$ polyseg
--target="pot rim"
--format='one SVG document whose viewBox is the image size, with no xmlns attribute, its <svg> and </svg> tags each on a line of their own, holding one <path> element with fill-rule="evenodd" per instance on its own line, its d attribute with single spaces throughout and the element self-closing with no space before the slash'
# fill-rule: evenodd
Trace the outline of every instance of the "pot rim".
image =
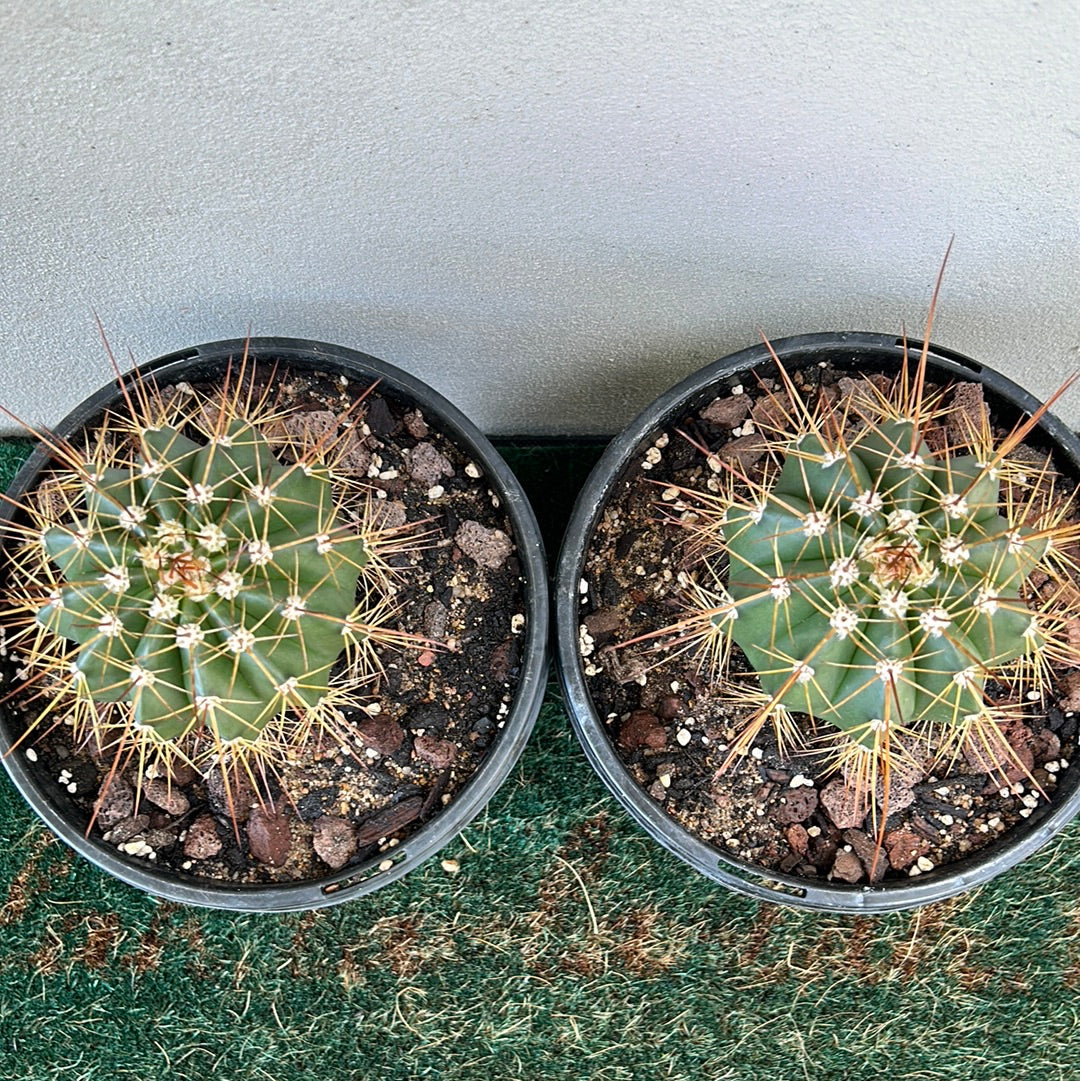
<svg viewBox="0 0 1080 1081">
<path fill-rule="evenodd" d="M 599 517 L 633 456 L 676 415 L 714 386 L 718 392 L 752 379 L 755 370 L 772 362 L 770 347 L 791 371 L 824 359 L 859 370 L 875 362 L 891 367 L 917 355 L 922 343 L 907 344 L 901 336 L 848 330 L 798 335 L 752 346 L 710 363 L 684 379 L 647 406 L 608 446 L 583 486 L 564 534 L 554 583 L 557 666 L 564 699 L 574 731 L 591 765 L 630 816 L 660 844 L 707 877 L 752 898 L 813 910 L 844 913 L 884 912 L 912 908 L 943 899 L 989 881 L 1039 849 L 1080 811 L 1080 766 L 1064 776 L 1051 800 L 997 841 L 972 854 L 919 877 L 864 886 L 827 883 L 757 867 L 737 859 L 697 837 L 676 822 L 635 782 L 614 748 L 590 694 L 578 652 L 580 592 L 585 555 Z M 928 367 L 937 379 L 981 382 L 998 411 L 1032 414 L 1042 403 L 1007 377 L 957 352 L 929 344 Z M 1080 439 L 1054 415 L 1045 414 L 1028 441 L 1045 442 L 1080 477 Z"/>
<path fill-rule="evenodd" d="M 409 400 L 435 421 L 435 426 L 481 467 L 514 531 L 515 548 L 520 561 L 527 618 L 515 698 L 498 737 L 475 772 L 442 812 L 394 849 L 313 880 L 290 883 L 215 884 L 209 880 L 158 869 L 124 856 L 105 842 L 84 836 L 65 816 L 34 777 L 21 754 L 8 754 L 12 743 L 4 716 L 0 713 L 0 756 L 14 785 L 45 824 L 76 852 L 116 878 L 154 895 L 176 902 L 239 912 L 298 911 L 325 907 L 368 894 L 402 877 L 449 843 L 486 805 L 510 773 L 524 749 L 539 712 L 546 686 L 550 616 L 546 564 L 539 526 L 521 484 L 486 436 L 453 404 L 427 384 L 396 366 L 354 349 L 316 341 L 285 337 L 255 337 L 211 342 L 167 354 L 122 374 L 78 405 L 52 431 L 66 437 L 95 419 L 107 406 L 121 400 L 120 388 L 152 375 L 162 385 L 219 374 L 229 358 L 239 358 L 246 349 L 252 358 L 278 361 L 291 370 L 321 371 L 344 375 L 352 381 L 375 380 L 392 395 Z M 18 498 L 51 458 L 40 442 L 15 477 L 7 493 Z M 7 503 L 0 511 L 0 531 L 16 513 Z M 379 863 L 392 858 L 393 867 L 380 872 Z"/>
</svg>

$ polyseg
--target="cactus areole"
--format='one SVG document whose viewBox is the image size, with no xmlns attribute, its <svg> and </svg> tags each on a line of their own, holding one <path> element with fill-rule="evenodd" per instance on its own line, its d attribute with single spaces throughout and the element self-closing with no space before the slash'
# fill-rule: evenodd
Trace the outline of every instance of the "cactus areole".
<svg viewBox="0 0 1080 1081">
<path fill-rule="evenodd" d="M 291 706 L 313 706 L 327 693 L 330 670 L 343 648 L 342 634 L 354 605 L 358 576 L 368 557 L 363 541 L 336 520 L 330 477 L 317 467 L 279 464 L 265 438 L 250 424 L 236 420 L 202 446 L 170 427 L 138 430 L 141 448 L 133 468 L 107 468 L 84 479 L 85 512 L 73 526 L 54 526 L 43 532 L 42 543 L 63 579 L 36 617 L 47 630 L 79 644 L 74 666 L 88 696 L 97 702 L 130 701 L 132 723 L 164 740 L 178 740 L 198 726 L 207 726 L 220 743 L 255 739 L 272 717 Z"/>
<path fill-rule="evenodd" d="M 819 432 L 806 433 L 789 445 L 780 474 L 762 502 L 731 505 L 724 525 L 731 605 L 712 618 L 725 624 L 756 670 L 764 690 L 778 703 L 831 723 L 868 746 L 883 726 L 927 720 L 954 724 L 982 710 L 986 672 L 1029 653 L 1040 633 L 1037 619 L 1018 589 L 1046 550 L 1046 540 L 1000 515 L 998 467 L 973 456 L 935 457 L 911 419 L 868 424 L 850 441 L 829 441 Z"/>
</svg>

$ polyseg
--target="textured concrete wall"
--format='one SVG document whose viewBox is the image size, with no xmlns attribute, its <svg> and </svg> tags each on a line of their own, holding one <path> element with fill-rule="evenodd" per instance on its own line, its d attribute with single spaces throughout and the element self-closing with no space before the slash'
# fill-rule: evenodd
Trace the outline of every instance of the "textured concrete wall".
<svg viewBox="0 0 1080 1081">
<path fill-rule="evenodd" d="M 90 313 L 98 310 L 114 346 L 143 360 L 200 341 L 254 332 L 320 338 L 375 353 L 428 379 L 492 432 L 613 431 L 674 378 L 758 338 L 823 329 L 920 330 L 936 269 L 951 233 L 957 238 L 935 336 L 1045 394 L 1079 361 L 1080 7 L 1070 0 L 1035 3 L 883 3 L 686 0 L 681 3 L 451 2 L 359 4 L 189 0 L 157 5 L 116 0 L 41 1 L 0 10 L 0 399 L 34 422 L 54 420 L 109 376 Z M 1080 393 L 1058 411 L 1080 423 Z"/>
</svg>

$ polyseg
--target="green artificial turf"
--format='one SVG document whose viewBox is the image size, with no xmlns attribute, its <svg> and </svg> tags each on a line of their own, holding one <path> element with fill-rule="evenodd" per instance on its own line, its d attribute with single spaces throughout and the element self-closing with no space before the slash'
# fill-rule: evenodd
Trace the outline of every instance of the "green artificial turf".
<svg viewBox="0 0 1080 1081">
<path fill-rule="evenodd" d="M 634 826 L 590 770 L 552 688 L 524 758 L 484 813 L 441 854 L 461 864 L 455 875 L 435 860 L 373 895 L 319 913 L 239 916 L 158 902 L 103 874 L 50 838 L 4 779 L 0 795 L 0 1079 L 252 1079 L 258 1081 L 355 1078 L 528 1079 L 817 1079 L 923 1081 L 1075 1078 L 1080 1072 L 1076 991 L 1080 980 L 1080 830 L 1074 825 L 1019 869 L 972 893 L 910 914 L 852 918 L 805 913 L 747 900 L 701 878 Z M 545 485 L 579 483 L 597 451 L 593 445 L 561 452 L 535 447 L 508 453 L 547 516 Z M 21 455 L 0 447 L 0 466 Z"/>
</svg>

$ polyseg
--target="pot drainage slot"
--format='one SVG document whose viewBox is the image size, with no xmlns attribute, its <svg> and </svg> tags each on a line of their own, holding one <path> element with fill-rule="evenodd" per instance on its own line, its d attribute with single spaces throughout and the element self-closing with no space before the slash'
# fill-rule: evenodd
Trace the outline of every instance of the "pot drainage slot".
<svg viewBox="0 0 1080 1081">
<path fill-rule="evenodd" d="M 939 346 L 931 345 L 929 351 L 930 355 L 966 369 L 981 376 L 984 370 L 982 365 L 978 364 L 962 354 Z M 910 352 L 917 352 L 917 342 L 913 347 L 913 343 L 902 338 L 897 338 L 895 342 L 896 346 L 902 348 L 906 346 Z"/>
<path fill-rule="evenodd" d="M 363 884 L 384 875 L 407 858 L 407 853 L 400 849 L 384 855 L 379 862 L 370 864 L 352 876 L 322 887 L 322 894 L 327 895 L 332 895 L 357 888 Z"/>
</svg>

